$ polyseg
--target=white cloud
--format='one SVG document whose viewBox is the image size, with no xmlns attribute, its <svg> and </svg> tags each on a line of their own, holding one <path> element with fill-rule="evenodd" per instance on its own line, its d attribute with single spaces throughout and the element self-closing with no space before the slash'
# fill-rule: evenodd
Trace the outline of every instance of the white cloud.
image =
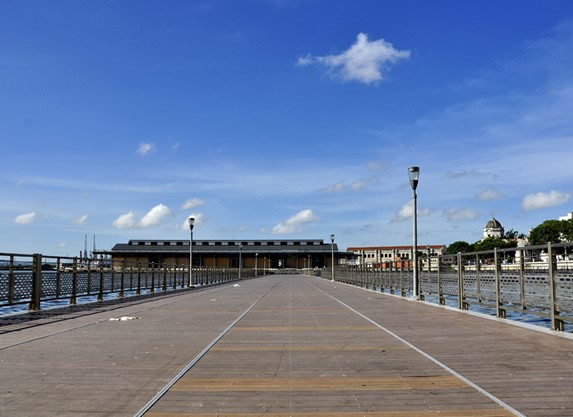
<svg viewBox="0 0 573 417">
<path fill-rule="evenodd" d="M 497 200 L 503 198 L 504 196 L 502 193 L 497 190 L 493 189 L 488 189 L 483 191 L 476 195 L 476 198 L 481 201 L 486 201 Z"/>
<path fill-rule="evenodd" d="M 471 220 L 476 218 L 480 214 L 475 210 L 467 208 L 464 209 L 452 208 L 445 211 L 447 217 L 449 221 L 458 221 Z"/>
<path fill-rule="evenodd" d="M 344 186 L 344 181 L 340 181 L 336 183 L 329 185 L 325 188 L 321 190 L 321 192 L 328 193 L 335 193 L 343 190 Z"/>
<path fill-rule="evenodd" d="M 133 212 L 129 212 L 119 216 L 117 219 L 112 222 L 113 226 L 119 229 L 126 229 L 133 228 L 135 225 L 135 217 Z"/>
<path fill-rule="evenodd" d="M 552 190 L 554 191 L 546 192 L 548 193 L 542 192 L 529 194 L 525 196 L 522 202 L 522 208 L 525 210 L 535 210 L 550 207 L 557 206 L 565 203 L 570 200 L 571 194 L 569 193 L 564 193 Z"/>
<path fill-rule="evenodd" d="M 206 203 L 204 201 L 196 198 L 192 198 L 185 201 L 181 206 L 181 208 L 182 210 L 189 209 L 196 207 L 202 206 Z"/>
<path fill-rule="evenodd" d="M 75 225 L 84 225 L 87 221 L 89 217 L 89 215 L 87 214 L 83 214 L 83 215 L 75 219 L 73 219 L 71 223 Z"/>
<path fill-rule="evenodd" d="M 296 232 L 299 232 L 303 230 L 303 225 L 308 223 L 321 221 L 319 217 L 315 215 L 311 209 L 305 209 L 297 213 L 286 220 L 273 227 L 270 231 L 270 233 L 275 234 L 284 234 Z M 269 231 L 263 228 L 263 232 L 267 232 Z"/>
<path fill-rule="evenodd" d="M 181 223 L 180 228 L 181 230 L 185 230 L 190 231 L 189 226 L 188 219 L 189 217 L 193 217 L 195 219 L 194 223 L 194 227 L 195 227 L 202 224 L 206 222 L 205 216 L 201 213 L 192 213 Z"/>
<path fill-rule="evenodd" d="M 36 220 L 37 216 L 35 212 L 32 212 L 23 214 L 17 216 L 14 221 L 18 224 L 30 224 L 34 222 Z"/>
<path fill-rule="evenodd" d="M 353 182 L 351 185 L 352 190 L 357 191 L 363 190 L 365 188 L 370 185 L 377 184 L 381 181 L 379 179 L 376 175 L 372 177 L 358 180 Z"/>
<path fill-rule="evenodd" d="M 154 151 L 155 147 L 154 144 L 150 143 L 140 143 L 137 150 L 137 153 L 141 155 L 146 155 Z"/>
<path fill-rule="evenodd" d="M 412 217 L 414 212 L 413 207 L 413 202 L 411 201 L 403 205 L 399 211 L 395 215 L 391 222 L 392 223 L 406 220 Z M 418 207 L 418 217 L 430 216 L 432 210 L 426 209 L 420 211 Z"/>
<path fill-rule="evenodd" d="M 300 66 L 304 66 L 316 63 L 327 67 L 330 73 L 344 81 L 357 81 L 366 84 L 376 83 L 384 79 L 383 71 L 388 69 L 390 64 L 394 63 L 400 59 L 407 59 L 410 55 L 410 51 L 406 50 L 403 51 L 395 49 L 392 44 L 382 39 L 371 41 L 368 40 L 368 35 L 364 33 L 359 33 L 355 42 L 350 48 L 338 55 L 316 56 L 308 55 L 304 57 L 300 57 L 296 63 Z"/>
<path fill-rule="evenodd" d="M 151 227 L 156 225 L 160 223 L 163 219 L 171 213 L 169 208 L 163 204 L 159 204 L 154 207 L 138 222 L 138 226 L 145 228 Z"/>
</svg>

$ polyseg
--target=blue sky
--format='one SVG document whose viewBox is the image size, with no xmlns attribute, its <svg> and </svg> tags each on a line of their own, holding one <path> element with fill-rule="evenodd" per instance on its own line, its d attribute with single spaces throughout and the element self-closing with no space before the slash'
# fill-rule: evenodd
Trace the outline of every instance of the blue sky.
<svg viewBox="0 0 573 417">
<path fill-rule="evenodd" d="M 0 176 L 0 252 L 44 253 L 51 255 L 78 255 L 87 233 L 90 250 L 94 234 L 99 250 L 130 239 L 188 239 L 186 217 L 196 216 L 195 239 L 326 239 L 333 233 L 340 247 L 411 244 L 411 192 L 406 168 L 421 166 L 418 194 L 418 244 L 448 244 L 458 240 L 473 242 L 481 238 L 485 223 L 494 215 L 507 228 L 522 232 L 573 210 L 573 1 L 518 1 L 243 0 L 181 1 L 4 1 L 0 2 L 0 137 L 2 145 Z"/>
</svg>

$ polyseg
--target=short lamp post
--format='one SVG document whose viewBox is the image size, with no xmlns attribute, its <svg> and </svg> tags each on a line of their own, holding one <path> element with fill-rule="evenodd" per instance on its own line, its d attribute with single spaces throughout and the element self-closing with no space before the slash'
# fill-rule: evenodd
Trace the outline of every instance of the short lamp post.
<svg viewBox="0 0 573 417">
<path fill-rule="evenodd" d="M 420 169 L 419 167 L 414 166 L 408 168 L 408 172 L 410 184 L 413 191 L 413 249 L 412 253 L 413 271 L 413 299 L 418 300 L 420 299 L 420 293 L 418 273 L 417 239 L 417 198 L 416 191 L 419 179 Z"/>
<path fill-rule="evenodd" d="M 334 282 L 335 278 L 335 273 L 334 254 L 334 241 L 335 235 L 333 234 L 330 235 L 331 243 L 331 260 L 332 274 L 331 281 Z"/>
<path fill-rule="evenodd" d="M 189 286 L 194 286 L 192 274 L 193 256 L 193 230 L 195 221 L 195 217 L 190 217 L 188 218 L 188 222 L 190 229 L 190 242 L 189 263 Z"/>
</svg>

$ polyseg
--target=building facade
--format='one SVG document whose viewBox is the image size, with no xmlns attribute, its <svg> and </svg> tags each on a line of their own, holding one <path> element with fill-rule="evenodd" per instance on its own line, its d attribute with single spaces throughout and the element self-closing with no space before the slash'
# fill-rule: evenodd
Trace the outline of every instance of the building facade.
<svg viewBox="0 0 573 417">
<path fill-rule="evenodd" d="M 406 268 L 410 267 L 413 252 L 412 251 L 413 246 L 374 246 L 370 247 L 350 247 L 346 250 L 354 254 L 350 263 L 360 266 L 379 268 L 402 267 Z M 432 257 L 444 254 L 446 249 L 445 245 L 418 245 L 418 252 L 427 257 Z"/>
<path fill-rule="evenodd" d="M 193 240 L 192 257 L 194 267 L 219 268 L 238 268 L 239 264 L 245 268 L 266 268 L 273 269 L 294 268 L 298 269 L 307 268 L 322 268 L 331 266 L 333 256 L 335 265 L 345 261 L 351 254 L 339 251 L 336 243 L 325 242 L 319 239 L 309 240 Z M 118 243 L 110 251 L 98 252 L 110 256 L 115 267 L 123 263 L 137 263 L 144 266 L 167 265 L 186 267 L 189 263 L 191 252 L 188 240 L 131 240 L 126 243 Z"/>
<path fill-rule="evenodd" d="M 498 220 L 493 217 L 487 222 L 484 228 L 483 233 L 483 239 L 490 237 L 498 238 L 502 240 L 505 234 L 504 228 Z"/>
</svg>

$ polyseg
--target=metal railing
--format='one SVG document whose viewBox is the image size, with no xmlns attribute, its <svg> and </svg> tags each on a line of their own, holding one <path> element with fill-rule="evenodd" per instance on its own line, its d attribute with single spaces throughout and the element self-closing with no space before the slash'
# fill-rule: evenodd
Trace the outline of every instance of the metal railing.
<svg viewBox="0 0 573 417">
<path fill-rule="evenodd" d="M 573 248 L 573 244 L 548 244 L 544 245 L 449 255 L 430 257 L 422 255 L 419 261 L 420 299 L 454 307 L 459 309 L 483 312 L 504 319 L 512 319 L 539 324 L 545 321 L 552 330 L 564 331 L 567 323 L 573 323 L 573 258 L 569 258 Z M 340 266 L 335 269 L 335 281 L 407 297 L 412 297 L 412 265 L 407 262 L 393 261 L 374 266 Z M 324 279 L 332 279 L 331 272 L 326 269 L 321 272 Z"/>
<path fill-rule="evenodd" d="M 0 253 L 0 307 L 22 305 L 27 305 L 29 310 L 39 310 L 44 302 L 59 300 L 67 300 L 70 305 L 76 304 L 79 297 L 95 298 L 95 301 L 102 301 L 106 298 L 113 297 L 119 298 L 157 292 L 163 292 L 192 287 L 214 285 L 263 275 L 263 271 L 247 268 L 213 268 L 193 267 L 190 276 L 188 265 L 160 264 L 153 264 L 137 262 L 92 260 L 82 261 L 75 257 L 58 257 L 33 254 Z"/>
</svg>

